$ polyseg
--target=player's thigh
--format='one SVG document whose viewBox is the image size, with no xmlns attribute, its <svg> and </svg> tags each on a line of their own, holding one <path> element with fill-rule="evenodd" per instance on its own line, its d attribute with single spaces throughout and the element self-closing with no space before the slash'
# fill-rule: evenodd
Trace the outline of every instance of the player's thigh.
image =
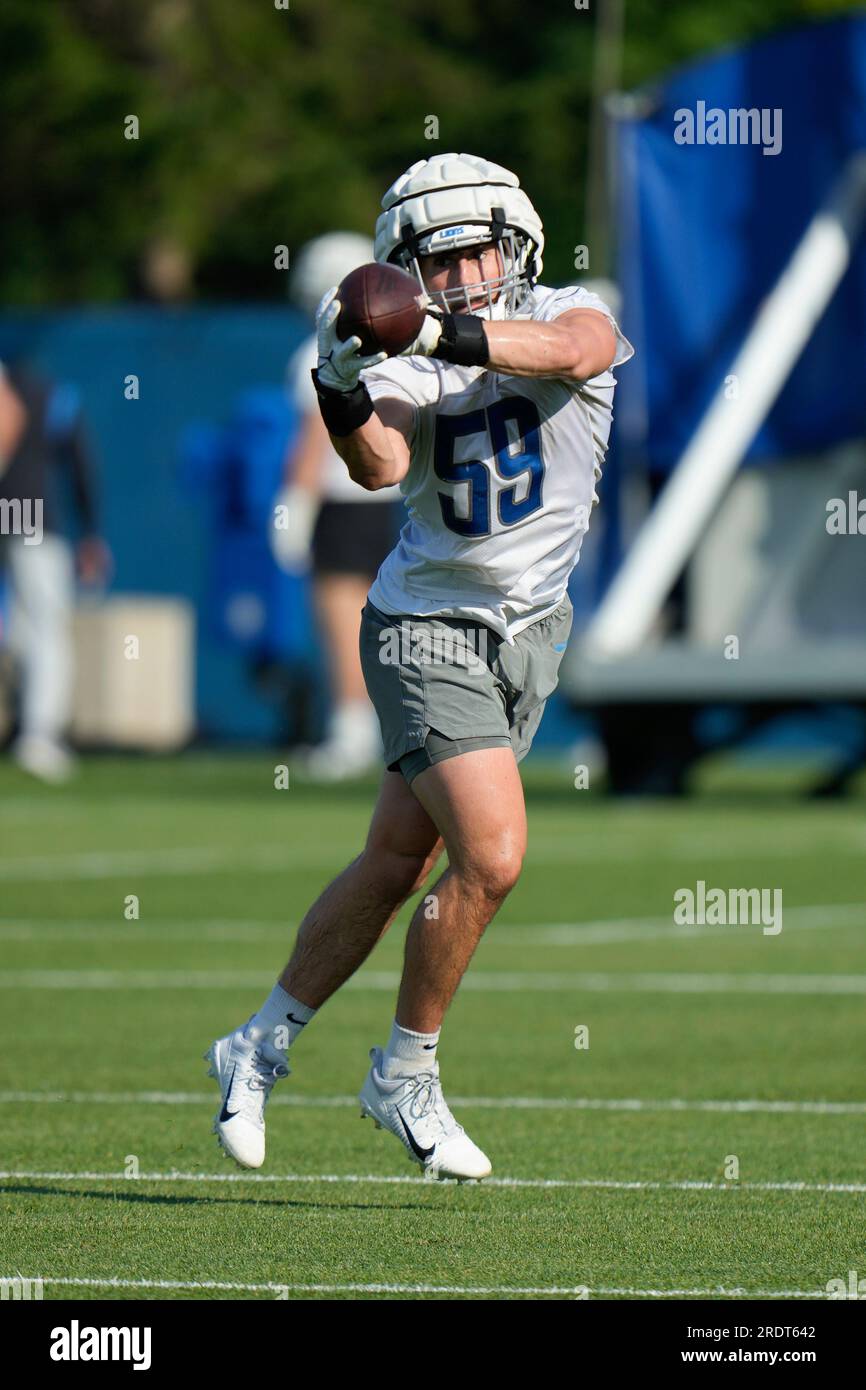
<svg viewBox="0 0 866 1390">
<path fill-rule="evenodd" d="M 382 856 L 396 855 L 431 866 L 442 850 L 442 840 L 435 822 L 413 792 L 400 772 L 386 771 L 368 831 L 366 853 Z"/>
<path fill-rule="evenodd" d="M 489 747 L 459 754 L 435 763 L 413 778 L 412 791 L 442 835 L 451 865 L 485 878 L 491 886 L 510 888 L 519 874 L 526 848 L 527 830 L 523 789 L 513 750 L 507 747 Z"/>
</svg>

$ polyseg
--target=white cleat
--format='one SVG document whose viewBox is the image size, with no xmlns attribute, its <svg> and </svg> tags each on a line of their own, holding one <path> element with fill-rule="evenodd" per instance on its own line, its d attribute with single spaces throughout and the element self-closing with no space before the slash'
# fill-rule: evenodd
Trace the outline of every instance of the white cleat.
<svg viewBox="0 0 866 1390">
<path fill-rule="evenodd" d="M 388 1129 L 402 1142 L 412 1161 L 422 1165 L 426 1177 L 441 1179 L 453 1178 L 462 1181 L 483 1179 L 491 1173 L 492 1166 L 488 1158 L 473 1142 L 454 1118 L 445 1102 L 440 1083 L 438 1062 L 422 1072 L 387 1079 L 381 1073 L 383 1050 L 377 1047 L 371 1050 L 372 1065 L 359 1097 L 362 1118 L 373 1118 L 377 1128 Z"/>
<path fill-rule="evenodd" d="M 246 1039 L 242 1028 L 212 1043 L 204 1058 L 210 1063 L 208 1074 L 216 1079 L 221 1091 L 221 1107 L 214 1119 L 213 1129 L 224 1151 L 243 1168 L 260 1168 L 265 1158 L 265 1130 L 264 1113 L 271 1090 L 276 1081 L 290 1074 L 285 1055 L 266 1043 L 256 1044 Z"/>
</svg>

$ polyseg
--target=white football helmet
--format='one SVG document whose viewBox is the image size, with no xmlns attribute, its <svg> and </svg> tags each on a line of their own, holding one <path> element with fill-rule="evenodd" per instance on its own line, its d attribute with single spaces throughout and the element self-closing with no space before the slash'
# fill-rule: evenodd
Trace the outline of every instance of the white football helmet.
<svg viewBox="0 0 866 1390">
<path fill-rule="evenodd" d="M 299 253 L 291 274 L 290 285 L 290 297 L 302 311 L 312 318 L 325 293 L 359 266 L 369 263 L 374 259 L 374 248 L 370 238 L 354 232 L 334 232 L 320 236 L 305 244 Z"/>
<path fill-rule="evenodd" d="M 471 287 L 471 297 L 486 292 L 487 304 L 481 309 L 471 307 L 470 288 L 454 288 L 435 295 L 441 307 L 453 312 L 455 308 L 494 319 L 508 318 L 517 312 L 541 270 L 544 239 L 541 221 L 515 174 L 493 163 L 471 154 L 446 153 L 416 162 L 393 184 L 382 199 L 383 211 L 376 223 L 375 258 L 413 272 L 423 288 L 420 256 L 494 241 L 500 253 L 502 274 Z"/>
</svg>

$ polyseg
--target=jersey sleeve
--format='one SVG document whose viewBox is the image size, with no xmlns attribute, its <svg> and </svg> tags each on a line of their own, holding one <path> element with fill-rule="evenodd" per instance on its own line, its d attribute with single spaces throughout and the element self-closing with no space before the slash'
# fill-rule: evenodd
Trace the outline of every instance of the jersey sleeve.
<svg viewBox="0 0 866 1390">
<path fill-rule="evenodd" d="M 537 307 L 532 318 L 542 322 L 552 322 L 562 314 L 573 309 L 590 309 L 599 311 L 607 317 L 614 332 L 616 343 L 616 354 L 610 368 L 618 366 L 629 360 L 634 354 L 634 348 L 622 332 L 610 308 L 600 296 L 580 286 L 571 286 L 550 291 Z"/>
</svg>

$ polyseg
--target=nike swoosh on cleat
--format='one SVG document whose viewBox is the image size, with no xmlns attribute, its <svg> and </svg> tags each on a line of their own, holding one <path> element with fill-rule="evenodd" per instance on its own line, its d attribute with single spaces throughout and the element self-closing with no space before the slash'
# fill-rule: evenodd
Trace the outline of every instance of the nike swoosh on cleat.
<svg viewBox="0 0 866 1390">
<path fill-rule="evenodd" d="M 223 1123 L 235 1116 L 238 1112 L 230 1112 L 227 1107 L 228 1101 L 231 1091 L 236 1068 L 236 1063 L 232 1075 L 219 1118 L 219 1122 Z"/>
<path fill-rule="evenodd" d="M 423 1162 L 433 1154 L 435 1149 L 435 1144 L 427 1149 L 422 1148 L 415 1139 L 404 1118 L 397 1107 L 396 1112 L 401 1121 L 408 1140 L 411 1147 L 416 1156 Z"/>
</svg>

